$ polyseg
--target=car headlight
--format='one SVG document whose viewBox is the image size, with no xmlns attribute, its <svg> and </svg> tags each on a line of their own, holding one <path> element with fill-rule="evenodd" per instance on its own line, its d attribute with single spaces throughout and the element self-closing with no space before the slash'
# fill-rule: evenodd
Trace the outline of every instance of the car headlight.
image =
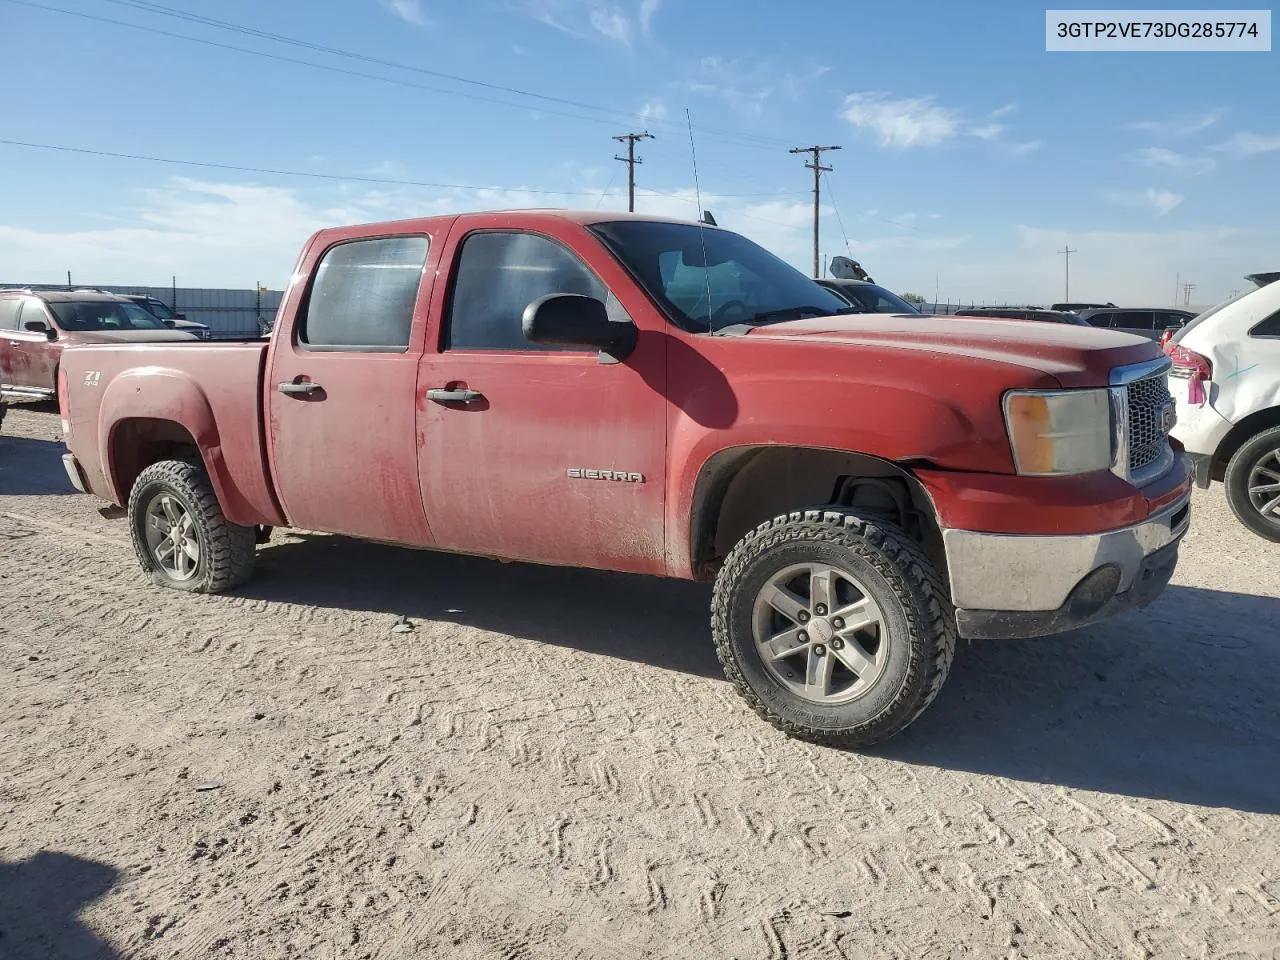
<svg viewBox="0 0 1280 960">
<path fill-rule="evenodd" d="M 1076 474 L 1109 469 L 1113 461 L 1113 436 L 1109 390 L 1101 389 L 1058 391 L 1010 391 L 1004 398 L 1004 413 L 1016 469 L 1021 475 L 1052 476 Z"/>
</svg>

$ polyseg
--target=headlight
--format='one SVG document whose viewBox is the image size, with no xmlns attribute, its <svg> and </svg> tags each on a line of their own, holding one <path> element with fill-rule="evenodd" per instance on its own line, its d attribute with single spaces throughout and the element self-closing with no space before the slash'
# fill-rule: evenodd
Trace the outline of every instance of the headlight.
<svg viewBox="0 0 1280 960">
<path fill-rule="evenodd" d="M 1004 398 L 1004 412 L 1016 469 L 1019 474 L 1045 476 L 1067 475 L 1109 469 L 1113 461 L 1110 393 L 1105 389 L 1063 391 L 1011 391 Z"/>
</svg>

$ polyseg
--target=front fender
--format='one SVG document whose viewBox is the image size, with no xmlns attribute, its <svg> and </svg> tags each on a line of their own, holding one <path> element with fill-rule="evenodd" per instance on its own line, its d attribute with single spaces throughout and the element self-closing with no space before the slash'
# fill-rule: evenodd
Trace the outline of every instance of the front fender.
<svg viewBox="0 0 1280 960">
<path fill-rule="evenodd" d="M 714 457 L 738 447 L 779 446 L 812 448 L 859 454 L 903 465 L 1007 474 L 1014 471 L 1000 402 L 1005 383 L 995 378 L 942 385 L 922 377 L 905 380 L 868 371 L 805 372 L 792 377 L 779 369 L 751 377 L 708 379 L 704 368 L 701 379 L 674 374 L 669 382 L 696 384 L 670 404 L 668 428 L 670 467 L 667 495 L 668 558 L 674 576 L 690 576 L 692 516 L 699 477 Z M 1057 386 L 1056 381 L 1045 375 L 1043 386 Z"/>
</svg>

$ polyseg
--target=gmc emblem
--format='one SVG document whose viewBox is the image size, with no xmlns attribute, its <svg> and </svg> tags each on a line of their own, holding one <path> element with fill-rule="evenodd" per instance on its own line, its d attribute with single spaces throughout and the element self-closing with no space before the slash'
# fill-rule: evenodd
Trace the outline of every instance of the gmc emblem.
<svg viewBox="0 0 1280 960">
<path fill-rule="evenodd" d="M 1169 434 L 1175 425 L 1177 420 L 1176 411 L 1176 406 L 1174 402 L 1169 402 L 1163 408 L 1161 414 L 1161 423 L 1162 429 L 1165 434 Z"/>
</svg>

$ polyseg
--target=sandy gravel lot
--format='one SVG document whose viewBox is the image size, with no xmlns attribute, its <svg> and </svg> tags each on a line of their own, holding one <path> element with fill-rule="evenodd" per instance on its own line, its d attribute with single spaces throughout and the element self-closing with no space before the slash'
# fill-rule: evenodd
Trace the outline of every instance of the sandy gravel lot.
<svg viewBox="0 0 1280 960">
<path fill-rule="evenodd" d="M 260 576 L 236 595 L 199 598 L 151 588 L 137 573 L 124 524 L 69 488 L 60 470 L 56 412 L 13 408 L 0 434 L 0 957 L 10 960 L 109 958 L 585 958 L 1280 957 L 1280 552 L 1234 523 L 1217 488 L 1198 495 L 1175 584 L 1150 610 L 1054 640 L 962 646 L 950 681 L 934 707 L 899 740 L 861 756 L 790 742 L 751 715 L 720 676 L 708 637 L 705 586 L 416 553 L 327 537 L 278 535 L 261 553 Z M 402 614 L 416 629 L 391 631 Z"/>
</svg>

